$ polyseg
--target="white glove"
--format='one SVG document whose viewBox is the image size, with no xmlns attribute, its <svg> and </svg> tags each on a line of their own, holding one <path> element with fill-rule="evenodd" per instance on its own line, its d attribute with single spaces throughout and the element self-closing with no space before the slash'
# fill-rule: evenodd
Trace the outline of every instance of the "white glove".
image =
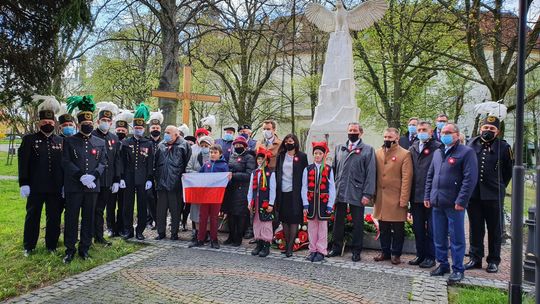
<svg viewBox="0 0 540 304">
<path fill-rule="evenodd" d="M 111 192 L 113 193 L 117 193 L 119 189 L 119 183 L 113 183 L 111 187 Z"/>
<path fill-rule="evenodd" d="M 119 187 L 119 188 L 123 189 L 126 188 L 126 184 L 124 180 L 120 180 Z"/>
<path fill-rule="evenodd" d="M 21 197 L 25 198 L 29 196 L 30 192 L 30 187 L 28 185 L 24 185 L 20 187 L 20 193 Z"/>
<path fill-rule="evenodd" d="M 87 185 L 86 185 L 89 189 L 93 189 L 96 188 L 96 184 L 93 182 L 91 182 Z"/>
<path fill-rule="evenodd" d="M 81 181 L 83 185 L 87 186 L 96 179 L 95 178 L 93 175 L 86 174 L 81 176 L 80 181 Z"/>
<path fill-rule="evenodd" d="M 148 189 L 152 188 L 152 183 L 151 181 L 147 181 L 145 186 L 145 190 L 150 190 Z"/>
</svg>

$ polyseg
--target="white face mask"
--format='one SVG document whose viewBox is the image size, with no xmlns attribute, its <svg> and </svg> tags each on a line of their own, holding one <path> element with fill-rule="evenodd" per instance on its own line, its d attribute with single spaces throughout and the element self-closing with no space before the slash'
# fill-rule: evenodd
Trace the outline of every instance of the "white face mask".
<svg viewBox="0 0 540 304">
<path fill-rule="evenodd" d="M 107 122 L 103 122 L 103 121 L 99 123 L 99 129 L 103 132 L 108 132 L 110 128 L 110 124 Z"/>
<path fill-rule="evenodd" d="M 271 139 L 273 137 L 273 133 L 272 130 L 265 130 L 264 129 L 263 134 L 266 139 Z"/>
</svg>

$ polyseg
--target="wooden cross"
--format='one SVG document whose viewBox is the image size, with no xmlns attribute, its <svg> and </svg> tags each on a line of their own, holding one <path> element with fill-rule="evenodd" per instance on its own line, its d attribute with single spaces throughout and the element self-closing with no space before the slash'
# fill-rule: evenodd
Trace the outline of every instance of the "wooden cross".
<svg viewBox="0 0 540 304">
<path fill-rule="evenodd" d="M 190 66 L 184 66 L 183 71 L 183 92 L 175 92 L 167 91 L 151 90 L 151 96 L 156 97 L 162 98 L 173 99 L 180 101 L 181 99 L 183 101 L 182 114 L 182 122 L 189 126 L 189 121 L 190 109 L 191 101 L 199 101 L 208 102 L 219 103 L 221 100 L 220 96 L 213 95 L 195 94 L 191 93 L 191 77 L 192 75 Z"/>
</svg>

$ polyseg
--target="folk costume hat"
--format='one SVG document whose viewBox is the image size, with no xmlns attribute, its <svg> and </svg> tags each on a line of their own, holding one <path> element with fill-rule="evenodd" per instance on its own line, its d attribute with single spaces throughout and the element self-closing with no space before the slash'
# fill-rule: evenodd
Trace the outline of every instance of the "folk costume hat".
<svg viewBox="0 0 540 304">
<path fill-rule="evenodd" d="M 86 121 L 93 122 L 93 114 L 96 108 L 96 106 L 93 100 L 93 95 L 86 95 L 84 96 L 72 96 L 67 98 L 67 105 L 68 113 L 72 114 L 75 109 L 78 109 L 79 111 L 76 116 L 79 123 Z"/>
<path fill-rule="evenodd" d="M 130 111 L 126 109 L 122 109 L 119 113 L 115 118 L 115 127 L 118 128 L 124 128 L 128 130 L 129 130 L 129 125 L 133 122 L 134 114 Z"/>
<path fill-rule="evenodd" d="M 209 131 L 207 129 L 203 128 L 198 128 L 200 129 L 197 129 L 194 135 L 196 136 L 194 137 L 196 137 L 201 134 L 205 135 L 203 136 L 207 136 L 209 135 Z"/>
<path fill-rule="evenodd" d="M 151 125 L 160 125 L 163 123 L 164 117 L 162 113 L 162 110 L 158 109 L 158 111 L 150 113 L 150 117 L 148 121 L 148 124 Z"/>
<path fill-rule="evenodd" d="M 115 104 L 111 102 L 100 102 L 95 105 L 98 109 L 98 120 L 104 118 L 108 118 L 112 121 L 114 117 L 118 114 L 119 110 L 118 106 Z"/>
<path fill-rule="evenodd" d="M 266 162 L 269 162 L 273 155 L 271 151 L 264 148 L 265 147 L 260 146 L 257 150 L 256 152 L 256 156 L 257 158 L 261 156 L 262 156 L 265 158 Z"/>
<path fill-rule="evenodd" d="M 67 108 L 67 104 L 63 103 L 60 106 L 60 110 L 57 114 L 57 118 L 59 122 L 60 125 L 65 124 L 63 123 L 71 122 L 75 123 L 76 122 L 74 117 L 70 114 L 68 112 Z"/>
<path fill-rule="evenodd" d="M 146 122 L 150 116 L 150 114 L 149 107 L 145 104 L 141 102 L 136 108 L 135 110 L 133 122 L 133 126 L 140 126 L 144 127 Z"/>
<path fill-rule="evenodd" d="M 206 117 L 205 117 L 200 120 L 200 123 L 201 127 L 206 129 L 211 132 L 212 130 L 212 128 L 214 128 L 216 124 L 216 120 L 215 115 L 210 115 Z"/>
<path fill-rule="evenodd" d="M 185 139 L 188 136 L 189 132 L 189 127 L 185 124 L 183 124 L 179 126 L 178 129 L 184 136 Z"/>
<path fill-rule="evenodd" d="M 494 116 L 488 116 L 483 120 L 482 125 L 486 125 L 487 124 L 495 126 L 498 130 L 500 127 L 500 121 L 498 117 Z"/>
<path fill-rule="evenodd" d="M 60 104 L 54 96 L 33 95 L 31 99 L 35 102 L 40 102 L 38 108 L 39 120 L 55 120 L 55 114 L 59 112 L 60 108 Z"/>
<path fill-rule="evenodd" d="M 322 141 L 324 142 L 312 142 L 312 147 L 314 153 L 315 150 L 319 150 L 321 151 L 325 154 L 326 154 L 330 151 L 329 150 L 327 143 L 327 142 Z"/>
</svg>

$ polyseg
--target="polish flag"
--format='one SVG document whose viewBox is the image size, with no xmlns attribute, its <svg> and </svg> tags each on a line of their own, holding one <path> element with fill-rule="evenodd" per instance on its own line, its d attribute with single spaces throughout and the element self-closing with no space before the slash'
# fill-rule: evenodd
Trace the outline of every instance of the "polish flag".
<svg viewBox="0 0 540 304">
<path fill-rule="evenodd" d="M 183 173 L 182 180 L 184 200 L 186 203 L 207 204 L 221 204 L 224 197 L 226 187 L 229 181 L 228 176 L 230 172 L 220 172 L 216 173 Z"/>
</svg>

